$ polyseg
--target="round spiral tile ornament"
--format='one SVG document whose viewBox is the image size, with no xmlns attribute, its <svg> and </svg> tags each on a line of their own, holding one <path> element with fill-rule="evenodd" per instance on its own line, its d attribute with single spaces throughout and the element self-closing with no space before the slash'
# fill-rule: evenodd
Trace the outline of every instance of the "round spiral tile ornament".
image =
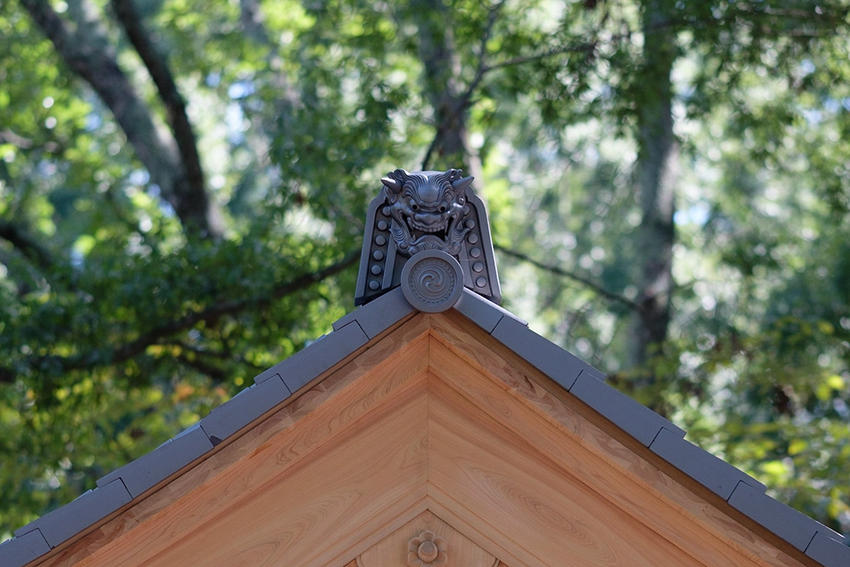
<svg viewBox="0 0 850 567">
<path fill-rule="evenodd" d="M 444 539 L 437 536 L 431 530 L 425 530 L 418 536 L 411 539 L 408 545 L 408 560 L 407 562 L 409 567 L 443 567 L 447 565 L 446 543 Z"/>
<path fill-rule="evenodd" d="M 462 294 L 463 288 L 463 274 L 460 264 L 454 257 L 447 253 L 439 250 L 426 250 L 413 255 L 404 265 L 401 275 L 401 286 L 405 297 L 412 306 L 423 312 L 433 313 L 445 311 L 455 305 Z"/>
</svg>

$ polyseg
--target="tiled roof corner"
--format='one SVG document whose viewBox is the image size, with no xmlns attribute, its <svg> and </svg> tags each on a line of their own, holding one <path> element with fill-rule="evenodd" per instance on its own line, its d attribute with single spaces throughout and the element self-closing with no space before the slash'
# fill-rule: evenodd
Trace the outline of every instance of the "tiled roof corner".
<svg viewBox="0 0 850 567">
<path fill-rule="evenodd" d="M 0 567 L 22 567 L 104 518 L 211 451 L 214 446 L 232 436 L 385 331 L 416 312 L 405 299 L 401 288 L 397 288 L 371 301 L 334 323 L 332 332 L 313 342 L 306 348 L 257 376 L 254 384 L 214 410 L 199 422 L 151 452 L 101 478 L 96 489 L 28 524 L 15 532 L 16 537 L 0 545 Z M 825 567 L 850 567 L 850 549 L 842 536 L 803 514 L 767 496 L 764 485 L 738 469 L 685 440 L 685 432 L 661 416 L 605 383 L 603 373 L 529 329 L 527 323 L 478 294 L 465 289 L 454 309 L 657 455 L 728 502 L 732 506 Z"/>
<path fill-rule="evenodd" d="M 816 534 L 820 532 L 829 537 L 839 540 L 843 537 L 817 521 L 786 505 L 772 498 L 765 493 L 741 481 L 736 487 L 728 500 L 729 504 L 789 543 L 801 551 L 806 551 Z"/>
<path fill-rule="evenodd" d="M 368 342 L 369 338 L 356 319 L 311 343 L 304 349 L 272 367 L 255 378 L 255 383 L 260 384 L 276 376 L 280 378 L 292 394 L 317 376 L 329 369 L 356 350 Z"/>
<path fill-rule="evenodd" d="M 502 317 L 496 325 L 490 334 L 500 342 L 538 369 L 564 388 L 569 391 L 581 374 L 601 382 L 604 378 L 604 374 L 562 348 L 539 335 L 518 320 L 512 317 Z"/>
<path fill-rule="evenodd" d="M 195 425 L 150 452 L 101 478 L 96 482 L 99 487 L 110 483 L 120 478 L 133 498 L 137 497 L 158 483 L 192 462 L 213 448 L 213 444 L 199 424 Z"/>
<path fill-rule="evenodd" d="M 370 340 L 375 337 L 407 316 L 415 313 L 416 311 L 405 298 L 402 289 L 398 287 L 360 307 L 333 323 L 333 328 L 335 332 L 340 330 L 349 324 L 356 321 L 368 338 Z"/>
<path fill-rule="evenodd" d="M 17 537 L 15 537 L 0 544 L 0 566 L 5 567 L 21 567 L 33 560 L 48 552 L 50 547 L 38 528 Z"/>
<path fill-rule="evenodd" d="M 762 492 L 765 490 L 765 486 L 747 474 L 710 453 L 684 439 L 678 434 L 662 428 L 655 437 L 649 448 L 658 455 L 674 466 L 717 494 L 725 500 L 729 498 L 739 482 L 743 482 Z"/>
<path fill-rule="evenodd" d="M 850 566 L 850 548 L 844 540 L 835 539 L 828 534 L 818 531 L 807 548 L 805 554 L 826 567 L 846 567 Z"/>
<path fill-rule="evenodd" d="M 464 287 L 461 297 L 454 308 L 488 333 L 491 333 L 503 317 L 508 317 L 527 327 L 528 324 L 503 308 L 480 295 Z"/>
<path fill-rule="evenodd" d="M 216 445 L 223 441 L 290 396 L 291 392 L 279 375 L 277 375 L 243 390 L 227 402 L 214 409 L 204 418 L 200 422 L 200 427 L 212 443 Z"/>
<path fill-rule="evenodd" d="M 660 415 L 621 392 L 599 380 L 591 374 L 581 373 L 570 390 L 572 394 L 636 439 L 648 448 L 662 429 L 683 438 L 685 432 Z"/>
<path fill-rule="evenodd" d="M 110 483 L 87 492 L 68 504 L 56 509 L 15 531 L 16 537 L 22 537 L 35 530 L 40 530 L 41 534 L 50 547 L 55 547 L 91 525 L 96 523 L 132 500 L 131 496 L 122 482 L 118 479 Z"/>
</svg>

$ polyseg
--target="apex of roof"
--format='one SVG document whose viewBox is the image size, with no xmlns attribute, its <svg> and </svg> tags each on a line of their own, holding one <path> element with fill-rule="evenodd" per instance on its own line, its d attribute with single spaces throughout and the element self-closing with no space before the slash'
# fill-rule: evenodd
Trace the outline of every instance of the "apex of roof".
<svg viewBox="0 0 850 567">
<path fill-rule="evenodd" d="M 374 339 L 413 316 L 417 311 L 405 298 L 403 289 L 395 288 L 333 323 L 333 331 L 310 344 L 307 348 L 256 376 L 254 384 L 217 408 L 199 422 L 151 452 L 106 475 L 97 482 L 97 488 L 15 531 L 15 537 L 0 545 L 0 566 L 22 567 L 150 492 L 162 481 L 204 459 L 219 444 L 235 436 L 280 405 L 312 380 L 364 348 Z M 603 373 L 529 329 L 523 320 L 466 288 L 452 310 L 458 312 L 660 458 L 718 496 L 736 510 L 744 514 L 824 567 L 850 567 L 850 550 L 844 537 L 822 524 L 767 496 L 764 484 L 684 439 L 685 431 L 605 383 Z"/>
<path fill-rule="evenodd" d="M 450 169 L 445 172 L 430 171 L 412 172 L 398 168 L 382 179 L 383 188 L 369 206 L 355 297 L 355 305 L 364 304 L 401 285 L 409 302 L 422 311 L 433 312 L 451 308 L 460 297 L 461 289 L 465 287 L 498 304 L 501 300 L 500 287 L 485 206 L 470 187 L 473 177 L 463 177 L 461 169 Z"/>
<path fill-rule="evenodd" d="M 500 293 L 486 211 L 459 170 L 409 173 L 398 169 L 382 180 L 384 188 L 370 206 L 355 300 L 362 306 L 334 323 L 332 332 L 255 377 L 254 384 L 160 447 L 97 480 L 97 488 L 15 531 L 15 537 L 0 545 L 0 567 L 23 567 L 154 491 L 168 479 L 208 458 L 218 445 L 239 436 L 318 377 L 374 344 L 379 337 L 419 312 L 456 311 L 616 427 L 629 438 L 737 511 L 824 567 L 850 567 L 850 548 L 842 535 L 766 495 L 764 484 L 684 439 L 684 430 L 605 383 L 605 374 L 529 329 L 527 323 L 498 306 Z"/>
</svg>

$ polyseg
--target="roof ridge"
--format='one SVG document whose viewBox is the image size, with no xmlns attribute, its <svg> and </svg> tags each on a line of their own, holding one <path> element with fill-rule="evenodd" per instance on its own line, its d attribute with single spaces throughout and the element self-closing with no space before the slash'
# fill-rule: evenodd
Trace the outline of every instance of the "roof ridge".
<svg viewBox="0 0 850 567">
<path fill-rule="evenodd" d="M 177 472 L 188 469 L 224 442 L 278 406 L 318 376 L 344 361 L 378 336 L 418 313 L 406 300 L 402 288 L 395 288 L 334 322 L 332 332 L 317 339 L 301 351 L 256 376 L 255 383 L 209 413 L 206 417 L 150 452 L 98 479 L 96 488 L 16 530 L 15 537 L 0 544 L 0 566 L 23 567 L 114 514 Z M 455 310 L 659 457 L 724 500 L 729 505 L 825 567 L 850 567 L 850 547 L 846 538 L 826 526 L 767 495 L 765 486 L 749 475 L 684 439 L 686 432 L 663 417 L 605 383 L 602 372 L 528 328 L 528 323 L 465 287 Z"/>
</svg>

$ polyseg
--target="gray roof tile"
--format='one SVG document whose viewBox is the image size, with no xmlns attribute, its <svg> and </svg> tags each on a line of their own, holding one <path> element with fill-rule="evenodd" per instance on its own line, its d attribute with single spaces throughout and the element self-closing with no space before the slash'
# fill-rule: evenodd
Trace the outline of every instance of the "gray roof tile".
<svg viewBox="0 0 850 567">
<path fill-rule="evenodd" d="M 726 500 L 730 497 L 738 482 L 744 482 L 762 491 L 766 490 L 765 486 L 742 471 L 684 439 L 679 435 L 662 428 L 650 445 L 650 449 L 677 468 L 705 486 Z"/>
<path fill-rule="evenodd" d="M 133 498 L 135 498 L 164 479 L 181 469 L 213 448 L 212 443 L 205 432 L 199 425 L 195 425 L 152 451 L 101 478 L 97 482 L 98 486 L 102 486 L 120 478 Z"/>
<path fill-rule="evenodd" d="M 305 349 L 257 376 L 256 383 L 213 411 L 196 425 L 144 456 L 102 478 L 97 489 L 17 530 L 16 537 L 0 546 L 0 566 L 20 567 L 103 518 L 201 456 L 219 442 L 236 433 L 315 378 L 341 361 L 373 338 L 415 311 L 405 300 L 399 288 L 372 301 L 336 322 L 333 332 L 312 343 Z M 850 567 L 850 549 L 841 543 L 843 538 L 828 528 L 764 494 L 764 486 L 747 475 L 683 439 L 684 431 L 642 405 L 604 383 L 602 373 L 529 329 L 526 323 L 493 303 L 465 289 L 455 309 L 606 418 L 676 467 L 724 498 L 733 506 L 827 567 Z"/>
<path fill-rule="evenodd" d="M 133 499 L 119 478 L 108 484 L 87 492 L 65 506 L 60 507 L 15 531 L 16 536 L 21 537 L 37 528 L 51 547 L 55 547 L 84 529 L 99 521 L 129 502 Z"/>
<path fill-rule="evenodd" d="M 732 506 L 794 546 L 804 552 L 817 531 L 827 529 L 822 524 L 772 498 L 760 490 L 742 482 L 736 487 L 728 501 Z"/>
<path fill-rule="evenodd" d="M 806 555 L 817 561 L 827 567 L 850 567 L 850 548 L 844 541 L 838 541 L 829 535 L 819 531 L 814 537 L 806 550 Z"/>
<path fill-rule="evenodd" d="M 592 377 L 598 381 L 604 378 L 604 374 L 560 347 L 532 331 L 517 319 L 512 317 L 502 317 L 495 326 L 491 335 L 564 388 L 570 390 L 578 377 L 582 373 L 588 377 Z"/>
<path fill-rule="evenodd" d="M 662 428 L 680 437 L 684 437 L 685 432 L 661 416 L 624 394 L 588 373 L 582 373 L 570 390 L 571 393 L 646 446 L 650 445 Z"/>
<path fill-rule="evenodd" d="M 527 323 L 484 297 L 464 287 L 462 295 L 457 304 L 455 304 L 454 308 L 487 332 L 491 333 L 503 317 L 509 317 L 517 321 L 527 327 Z"/>
<path fill-rule="evenodd" d="M 292 393 L 319 375 L 329 369 L 360 347 L 367 343 L 369 339 L 357 321 L 353 321 L 328 334 L 313 342 L 301 351 L 293 355 L 257 376 L 255 380 L 258 384 L 276 375 L 282 379 Z M 377 304 L 381 303 L 379 299 L 371 302 Z"/>
<path fill-rule="evenodd" d="M 29 562 L 46 553 L 50 550 L 50 547 L 39 530 L 35 529 L 20 536 L 6 541 L 0 545 L 0 566 L 5 567 L 21 567 Z"/>
<path fill-rule="evenodd" d="M 417 311 L 405 298 L 401 287 L 398 287 L 360 307 L 333 323 L 333 331 L 338 331 L 352 322 L 356 321 L 370 340 L 405 317 L 413 314 Z"/>
<path fill-rule="evenodd" d="M 292 394 L 279 375 L 263 381 L 243 390 L 227 402 L 214 409 L 204 418 L 200 422 L 200 426 L 213 445 L 218 444 L 278 404 L 285 400 Z"/>
</svg>

